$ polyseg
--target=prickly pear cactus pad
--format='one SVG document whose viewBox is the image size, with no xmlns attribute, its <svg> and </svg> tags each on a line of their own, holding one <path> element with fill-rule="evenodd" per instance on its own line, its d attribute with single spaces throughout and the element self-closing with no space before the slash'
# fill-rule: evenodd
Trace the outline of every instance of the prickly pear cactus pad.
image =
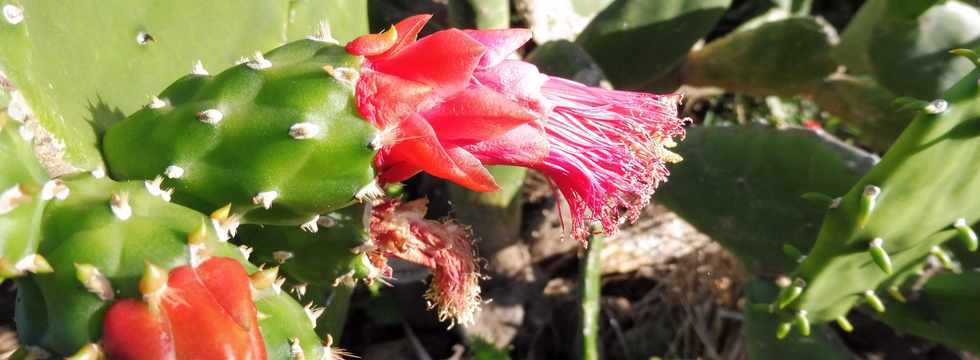
<svg viewBox="0 0 980 360">
<path fill-rule="evenodd" d="M 342 47 L 316 40 L 299 40 L 265 54 L 257 54 L 238 65 L 214 76 L 201 72 L 181 78 L 140 110 L 110 129 L 105 136 L 103 149 L 112 176 L 117 179 L 156 180 L 162 192 L 172 190 L 174 201 L 204 212 L 210 212 L 231 203 L 230 214 L 244 222 L 297 225 L 314 222 L 317 215 L 351 204 L 357 193 L 370 183 L 374 174 L 371 163 L 374 153 L 370 144 L 376 131 L 359 116 L 353 102 L 353 85 L 359 64 L 358 58 L 347 54 Z"/>
<path fill-rule="evenodd" d="M 760 126 L 745 127 L 700 127 L 689 129 L 685 140 L 676 150 L 686 159 L 673 169 L 672 177 L 675 181 L 667 182 L 657 199 L 737 255 L 749 270 L 757 274 L 778 274 L 794 269 L 800 259 L 784 255 L 783 247 L 788 245 L 807 252 L 816 239 L 827 204 L 812 203 L 800 195 L 809 192 L 838 193 L 846 191 L 876 162 L 876 157 L 837 140 L 827 133 L 800 128 L 777 129 Z M 797 171 L 788 174 L 784 169 L 798 167 Z"/>
<path fill-rule="evenodd" d="M 948 52 L 956 48 L 980 48 L 980 11 L 973 5 L 958 1 L 922 2 L 919 9 L 905 9 L 917 7 L 910 2 L 887 1 L 882 14 L 872 28 L 867 50 L 870 66 L 876 79 L 891 92 L 903 96 L 926 98 L 938 96 L 972 69 L 970 61 L 953 55 Z"/>
<path fill-rule="evenodd" d="M 57 202 L 67 195 L 67 191 L 60 181 L 48 181 L 47 176 L 35 158 L 30 144 L 24 137 L 30 136 L 25 126 L 11 120 L 4 113 L 0 117 L 0 278 L 6 278 L 22 275 L 26 272 L 50 272 L 50 267 L 43 257 L 36 254 L 41 237 L 39 233 L 43 210 L 46 203 L 54 198 Z"/>
<path fill-rule="evenodd" d="M 938 245 L 958 232 L 972 234 L 967 224 L 975 223 L 980 217 L 980 205 L 975 200 L 980 194 L 980 182 L 975 175 L 980 169 L 980 133 L 977 126 L 980 116 L 979 70 L 974 70 L 949 90 L 942 99 L 921 104 L 921 113 L 904 132 L 881 161 L 844 196 L 830 206 L 817 241 L 809 255 L 796 272 L 802 292 L 779 301 L 782 311 L 803 315 L 813 321 L 827 321 L 843 316 L 855 303 L 864 302 L 877 311 L 887 311 L 875 293 L 890 276 L 917 265 L 930 254 L 944 258 L 944 252 Z"/>
<path fill-rule="evenodd" d="M 107 126 L 139 108 L 155 93 L 174 79 L 189 72 L 193 63 L 200 60 L 208 68 L 223 68 L 233 64 L 236 59 L 260 49 L 268 49 L 289 40 L 301 39 L 312 33 L 322 21 L 340 29 L 335 35 L 341 42 L 367 31 L 365 0 L 345 1 L 292 0 L 288 1 L 210 1 L 182 0 L 160 2 L 132 0 L 86 0 L 69 2 L 46 0 L 2 0 L 0 4 L 4 11 L 0 19 L 0 44 L 4 44 L 0 59 L 0 76 L 6 76 L 17 90 L 30 112 L 54 137 L 65 153 L 63 159 L 77 170 L 92 170 L 101 165 L 96 136 Z"/>
</svg>

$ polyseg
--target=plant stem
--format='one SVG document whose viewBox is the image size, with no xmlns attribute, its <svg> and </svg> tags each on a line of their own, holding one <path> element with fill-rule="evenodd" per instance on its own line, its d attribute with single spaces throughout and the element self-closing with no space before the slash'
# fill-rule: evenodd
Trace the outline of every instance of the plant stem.
<svg viewBox="0 0 980 360">
<path fill-rule="evenodd" d="M 601 285 L 601 255 L 603 244 L 605 238 L 601 232 L 594 232 L 589 241 L 589 246 L 586 253 L 581 272 L 582 291 L 581 304 L 581 328 L 582 332 L 581 347 L 582 360 L 600 360 L 599 343 Z"/>
</svg>

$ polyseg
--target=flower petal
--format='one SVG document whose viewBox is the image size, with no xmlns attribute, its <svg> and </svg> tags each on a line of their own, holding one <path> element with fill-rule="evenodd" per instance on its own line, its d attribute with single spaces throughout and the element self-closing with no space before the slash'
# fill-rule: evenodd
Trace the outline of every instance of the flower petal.
<svg viewBox="0 0 980 360">
<path fill-rule="evenodd" d="M 533 168 L 540 165 L 549 153 L 549 144 L 544 129 L 538 124 L 526 124 L 511 130 L 502 136 L 486 141 L 464 146 L 462 148 L 476 157 L 485 165 L 509 165 Z"/>
<path fill-rule="evenodd" d="M 498 30 L 464 30 L 466 34 L 478 41 L 487 47 L 487 51 L 481 59 L 479 65 L 480 68 L 485 68 L 492 67 L 498 64 L 521 47 L 531 39 L 532 35 L 531 31 L 527 29 L 500 29 Z"/>
<path fill-rule="evenodd" d="M 252 300 L 249 278 L 241 264 L 232 259 L 214 257 L 204 262 L 197 268 L 181 266 L 169 272 L 166 286 L 152 296 L 160 301 L 147 302 L 131 299 L 123 299 L 113 304 L 107 312 L 103 327 L 103 342 L 111 359 L 266 359 L 265 344 L 258 325 L 256 309 Z"/>
<path fill-rule="evenodd" d="M 380 129 L 384 129 L 417 112 L 420 106 L 432 97 L 432 88 L 420 83 L 364 68 L 356 87 L 356 94 L 358 109 L 362 116 L 372 122 L 374 126 Z"/>
<path fill-rule="evenodd" d="M 106 352 L 114 359 L 176 359 L 176 355 L 172 335 L 165 317 L 154 316 L 149 309 L 148 305 L 140 301 L 132 299 L 123 299 L 112 305 L 106 314 L 102 326 L 103 332 L 101 341 Z"/>
<path fill-rule="evenodd" d="M 243 266 L 234 259 L 218 257 L 214 257 L 204 262 L 196 269 L 198 278 L 215 299 L 237 324 L 249 333 L 254 354 L 264 353 L 264 348 L 255 346 L 263 343 L 257 317 L 257 309 L 252 299 L 250 280 Z"/>
<path fill-rule="evenodd" d="M 514 99 L 527 108 L 540 114 L 546 114 L 549 110 L 541 90 L 544 83 L 548 80 L 548 76 L 541 74 L 535 65 L 520 60 L 506 60 L 492 68 L 478 70 L 473 74 L 478 83 L 503 94 L 509 98 Z"/>
<path fill-rule="evenodd" d="M 416 165 L 407 162 L 387 163 L 380 156 L 375 159 L 380 161 L 376 161 L 376 164 L 383 164 L 384 167 L 380 166 L 376 166 L 380 173 L 378 177 L 380 182 L 383 184 L 388 184 L 402 182 L 414 176 L 423 170 Z"/>
<path fill-rule="evenodd" d="M 374 70 L 425 84 L 434 88 L 441 94 L 452 94 L 464 88 L 469 82 L 475 68 L 487 49 L 458 29 L 450 29 L 437 32 L 420 40 L 398 52 L 395 56 L 371 63 Z"/>
<path fill-rule="evenodd" d="M 497 137 L 518 126 L 534 121 L 537 117 L 523 107 L 500 94 L 487 88 L 478 87 L 461 91 L 438 106 L 427 111 L 423 115 L 435 130 L 440 141 L 467 142 L 476 142 Z"/>
<path fill-rule="evenodd" d="M 398 33 L 398 38 L 394 45 L 386 52 L 377 57 L 368 58 L 374 61 L 393 56 L 406 47 L 415 43 L 419 33 L 424 27 L 427 22 L 431 19 L 432 15 L 428 14 L 422 14 L 409 17 L 399 22 L 395 27 Z"/>
<path fill-rule="evenodd" d="M 463 149 L 446 149 L 442 143 L 436 138 L 436 133 L 424 119 L 417 115 L 413 115 L 402 121 L 397 128 L 398 133 L 391 146 L 384 155 L 383 162 L 379 168 L 382 172 L 401 163 L 406 163 L 422 169 L 431 175 L 451 181 L 476 191 L 494 191 L 499 188 L 485 167 L 474 157 Z M 400 171 L 395 178 L 400 177 L 404 171 Z M 383 174 L 383 178 L 389 178 Z"/>
<path fill-rule="evenodd" d="M 170 322 L 179 358 L 196 358 L 205 359 L 218 358 L 265 359 L 264 343 L 253 344 L 251 335 L 230 317 L 222 305 L 204 285 L 193 268 L 184 265 L 171 271 L 168 286 L 172 295 L 164 298 L 162 305 Z M 259 331 L 257 326 L 253 331 Z M 251 300 L 250 294 L 247 299 Z"/>
<path fill-rule="evenodd" d="M 394 46 L 398 40 L 398 33 L 397 28 L 393 27 L 385 31 L 377 34 L 369 34 L 360 36 L 347 44 L 345 48 L 348 53 L 355 55 L 361 55 L 370 57 L 382 54 L 386 52 Z"/>
</svg>

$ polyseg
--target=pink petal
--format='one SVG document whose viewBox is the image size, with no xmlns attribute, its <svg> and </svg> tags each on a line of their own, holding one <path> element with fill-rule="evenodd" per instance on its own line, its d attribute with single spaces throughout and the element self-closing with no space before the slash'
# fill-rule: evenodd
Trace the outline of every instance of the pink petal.
<svg viewBox="0 0 980 360">
<path fill-rule="evenodd" d="M 523 125 L 513 129 L 502 136 L 489 140 L 461 147 L 480 159 L 484 165 L 512 165 L 532 168 L 539 165 L 549 155 L 549 145 L 544 129 L 537 123 Z"/>
<path fill-rule="evenodd" d="M 480 84 L 503 94 L 509 98 L 516 100 L 533 111 L 543 114 L 548 111 L 541 89 L 543 85 L 549 78 L 545 75 L 540 73 L 535 65 L 526 62 L 515 60 L 506 60 L 492 68 L 479 70 L 474 73 L 474 77 Z"/>
<path fill-rule="evenodd" d="M 532 35 L 531 31 L 527 29 L 503 29 L 499 30 L 464 30 L 466 34 L 478 41 L 487 47 L 487 52 L 480 61 L 479 68 L 485 68 L 492 67 L 498 64 L 509 56 L 531 39 Z"/>
</svg>

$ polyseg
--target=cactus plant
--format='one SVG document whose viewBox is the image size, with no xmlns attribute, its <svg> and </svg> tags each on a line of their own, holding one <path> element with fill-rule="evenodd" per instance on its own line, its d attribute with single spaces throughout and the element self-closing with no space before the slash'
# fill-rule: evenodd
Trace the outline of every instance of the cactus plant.
<svg viewBox="0 0 980 360">
<path fill-rule="evenodd" d="M 109 130 L 104 139 L 104 151 L 112 176 L 119 179 L 159 179 L 159 186 L 174 190 L 174 200 L 201 211 L 211 211 L 230 203 L 232 213 L 244 222 L 297 225 L 315 222 L 318 215 L 350 205 L 360 190 L 371 183 L 374 151 L 370 145 L 375 133 L 370 124 L 361 120 L 353 106 L 352 79 L 343 77 L 357 73 L 358 60 L 336 45 L 316 40 L 300 40 L 249 60 L 214 76 L 192 74 L 176 82 L 145 107 Z"/>
<path fill-rule="evenodd" d="M 848 190 L 877 160 L 874 156 L 840 142 L 821 132 L 801 128 L 777 129 L 755 126 L 751 127 L 701 127 L 689 129 L 687 140 L 676 150 L 686 159 L 673 169 L 673 181 L 665 185 L 658 200 L 673 210 L 738 256 L 749 270 L 758 274 L 777 274 L 794 269 L 799 259 L 784 255 L 782 248 L 787 244 L 804 252 L 810 249 L 819 229 L 820 219 L 828 204 L 810 203 L 800 195 L 811 192 L 834 194 Z M 792 173 L 785 173 L 786 168 L 806 169 Z M 712 200 L 691 201 L 698 198 Z"/>
<path fill-rule="evenodd" d="M 207 258 L 222 256 L 236 259 L 253 271 L 254 267 L 244 261 L 237 248 L 220 241 L 204 216 L 192 210 L 166 202 L 141 182 L 119 183 L 86 176 L 64 182 L 72 195 L 61 201 L 51 202 L 44 211 L 44 220 L 40 230 L 41 242 L 39 253 L 49 259 L 52 272 L 18 279 L 19 286 L 27 290 L 19 293 L 17 314 L 21 339 L 27 344 L 38 345 L 62 354 L 71 354 L 83 346 L 100 338 L 102 325 L 101 318 L 115 300 L 138 297 L 140 290 L 140 279 L 144 272 L 144 263 L 148 261 L 165 270 L 190 264 L 198 265 Z M 316 338 L 309 321 L 289 324 L 292 337 L 306 338 L 311 351 L 321 352 L 318 340 L 310 344 L 309 337 Z M 259 301 L 259 312 L 274 311 L 289 313 L 289 306 L 303 311 L 298 304 L 280 299 L 266 307 Z M 269 345 L 270 353 L 282 344 Z M 276 322 L 279 327 L 287 325 Z"/>
<path fill-rule="evenodd" d="M 198 61 L 209 67 L 223 67 L 231 64 L 238 58 L 283 42 L 310 34 L 318 24 L 327 20 L 351 26 L 343 30 L 345 36 L 366 31 L 366 10 L 351 6 L 348 14 L 330 16 L 334 11 L 327 5 L 304 1 L 258 3 L 178 1 L 152 5 L 129 1 L 86 1 L 66 5 L 57 1 L 3 1 L 5 20 L 0 22 L 0 42 L 5 43 L 5 51 L 0 56 L 0 71 L 16 89 L 18 96 L 45 129 L 52 134 L 69 165 L 65 172 L 96 169 L 102 165 L 97 146 L 97 134 L 107 126 L 148 102 L 153 93 L 173 79 L 191 70 L 191 65 Z"/>
<path fill-rule="evenodd" d="M 974 48 L 980 46 L 980 27 L 976 26 L 980 19 L 980 10 L 972 6 L 959 1 L 948 1 L 934 4 L 923 4 L 916 8 L 909 3 L 887 1 L 872 30 L 867 51 L 872 72 L 875 78 L 890 91 L 898 95 L 929 99 L 938 97 L 973 68 L 969 60 L 952 55 L 948 51 L 958 48 Z"/>
<path fill-rule="evenodd" d="M 326 308 L 324 314 L 318 318 L 317 332 L 324 336 L 329 335 L 339 340 L 347 314 L 347 308 L 353 288 L 357 280 L 371 280 L 371 267 L 366 255 L 358 249 L 366 244 L 366 233 L 362 223 L 364 209 L 359 206 L 353 206 L 321 217 L 318 231 L 313 233 L 295 227 L 281 226 L 264 226 L 250 225 L 242 227 L 237 240 L 248 248 L 253 263 L 279 267 L 279 272 L 288 279 L 284 289 L 289 289 L 302 303 L 312 303 L 316 306 Z"/>
<path fill-rule="evenodd" d="M 12 121 L 4 114 L 0 114 L 0 192 L 0 250 L 0 278 L 9 278 L 22 275 L 26 272 L 47 272 L 51 270 L 44 257 L 37 254 L 37 248 L 40 242 L 39 225 L 42 219 L 42 212 L 47 202 L 52 200 L 60 201 L 68 194 L 61 181 L 49 181 L 45 172 L 34 156 L 31 145 L 24 137 L 31 137 L 31 130 L 26 126 Z"/>
<path fill-rule="evenodd" d="M 784 19 L 763 22 L 750 27 L 745 27 L 722 38 L 707 44 L 704 48 L 690 53 L 679 69 L 679 77 L 683 83 L 698 86 L 718 86 L 735 91 L 758 95 L 772 95 L 789 96 L 806 91 L 835 71 L 837 65 L 830 55 L 830 50 L 837 42 L 836 30 L 826 22 L 817 18 L 802 16 L 793 16 Z M 781 51 L 767 51 L 777 45 Z"/>
<path fill-rule="evenodd" d="M 649 88 L 681 63 L 693 45 L 710 31 L 731 3 L 727 0 L 673 1 L 647 1 L 617 0 L 598 14 L 576 40 L 595 60 L 612 83 L 618 87 L 631 88 Z M 673 90 L 677 84 L 660 85 L 654 89 L 665 91 Z"/>
<path fill-rule="evenodd" d="M 920 289 L 910 289 L 913 293 L 907 302 L 894 301 L 887 305 L 888 310 L 882 316 L 883 320 L 898 331 L 917 335 L 969 351 L 980 352 L 980 334 L 976 325 L 978 320 L 975 305 L 980 299 L 980 295 L 977 291 L 980 280 L 980 272 L 965 272 L 963 273 L 941 273 L 930 277 Z"/>
<path fill-rule="evenodd" d="M 972 120 L 979 116 L 977 102 L 979 70 L 974 70 L 949 90 L 942 99 L 923 105 L 922 112 L 900 137 L 880 162 L 828 211 L 816 243 L 794 275 L 806 281 L 805 289 L 785 309 L 790 312 L 806 311 L 811 321 L 828 321 L 844 316 L 848 310 L 862 299 L 878 312 L 886 310 L 875 292 L 889 279 L 891 271 L 902 272 L 921 263 L 928 255 L 941 253 L 938 245 L 967 224 L 975 222 L 980 215 L 969 200 L 980 186 L 972 182 L 971 160 L 975 154 Z M 964 166 L 946 166 L 949 159 L 965 160 Z M 950 182 L 959 185 L 949 188 Z"/>
<path fill-rule="evenodd" d="M 453 27 L 464 28 L 495 29 L 504 29 L 510 27 L 510 2 L 506 0 L 453 0 L 449 2 L 450 23 Z"/>
<path fill-rule="evenodd" d="M 766 282 L 756 279 L 747 283 L 744 290 L 747 302 L 744 310 L 745 322 L 743 330 L 747 343 L 747 356 L 751 359 L 783 359 L 787 358 L 802 359 L 853 359 L 854 355 L 849 352 L 830 326 L 825 324 L 813 324 L 810 336 L 801 336 L 797 334 L 787 334 L 787 338 L 777 339 L 777 328 L 782 324 L 770 315 L 768 301 L 779 291 L 776 287 Z"/>
</svg>

